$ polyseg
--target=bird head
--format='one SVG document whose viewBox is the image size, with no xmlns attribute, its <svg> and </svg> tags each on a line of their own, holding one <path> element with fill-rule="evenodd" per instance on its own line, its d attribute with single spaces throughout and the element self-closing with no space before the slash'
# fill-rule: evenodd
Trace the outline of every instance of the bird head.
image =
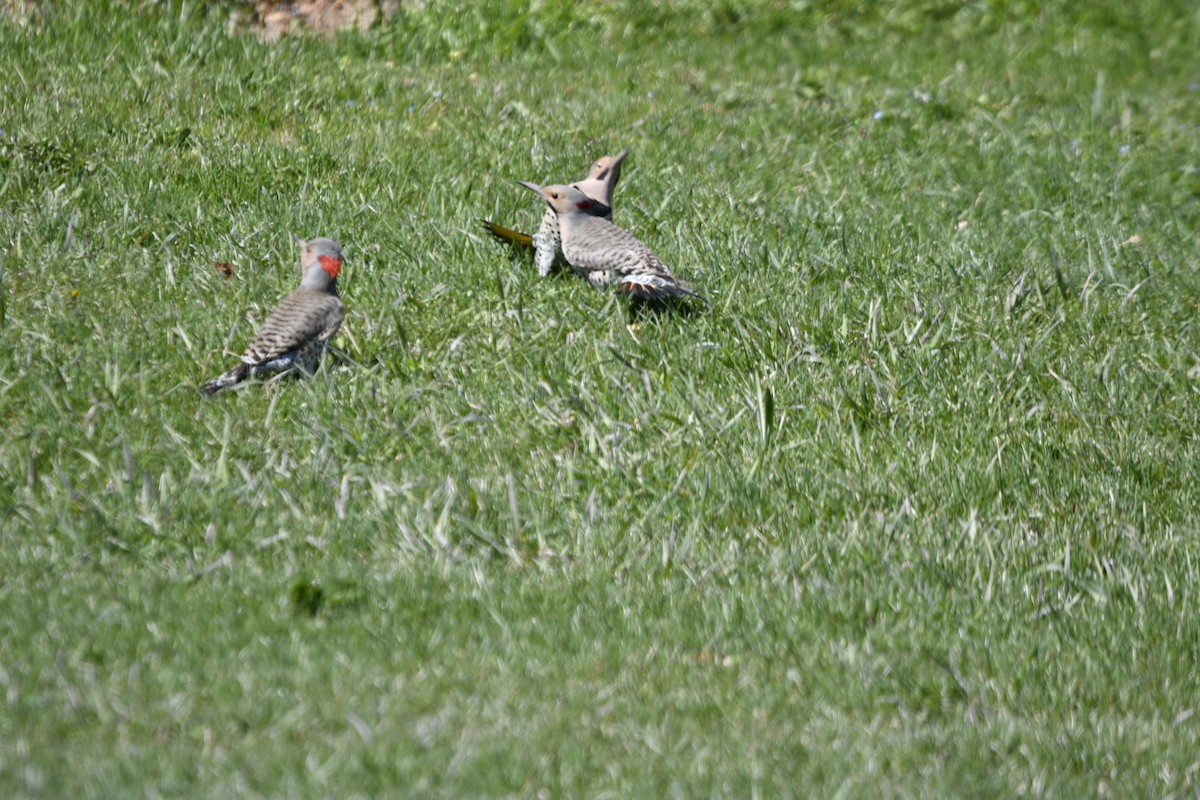
<svg viewBox="0 0 1200 800">
<path fill-rule="evenodd" d="M 589 171 L 587 178 L 573 185 L 587 195 L 607 205 L 611 205 L 613 193 L 620 177 L 622 161 L 631 153 L 630 148 L 626 148 L 614 156 L 603 156 L 594 163 Z"/>
<path fill-rule="evenodd" d="M 604 212 L 608 210 L 606 205 L 594 200 L 575 187 L 563 185 L 541 186 L 530 182 L 518 181 L 518 183 L 542 197 L 557 214 L 570 216 L 576 214 L 602 216 Z"/>
<path fill-rule="evenodd" d="M 343 256 L 339 245 L 331 239 L 321 237 L 308 240 L 298 240 L 302 250 L 301 262 L 303 277 L 302 286 L 326 290 L 334 288 L 343 263 Z"/>
</svg>

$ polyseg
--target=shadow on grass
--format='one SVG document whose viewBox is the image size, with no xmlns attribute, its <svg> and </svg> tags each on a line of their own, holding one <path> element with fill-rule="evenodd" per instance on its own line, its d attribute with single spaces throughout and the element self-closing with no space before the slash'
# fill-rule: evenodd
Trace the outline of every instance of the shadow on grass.
<svg viewBox="0 0 1200 800">
<path fill-rule="evenodd" d="M 691 299 L 656 299 L 630 298 L 627 304 L 627 316 L 630 323 L 651 318 L 658 318 L 664 315 L 672 315 L 687 319 L 699 316 L 710 310 L 710 304 L 705 300 L 699 298 Z"/>
</svg>

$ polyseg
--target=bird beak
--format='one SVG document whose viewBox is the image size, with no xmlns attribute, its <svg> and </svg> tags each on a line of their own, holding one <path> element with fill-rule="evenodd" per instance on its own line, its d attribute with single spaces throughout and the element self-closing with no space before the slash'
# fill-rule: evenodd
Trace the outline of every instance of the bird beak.
<svg viewBox="0 0 1200 800">
<path fill-rule="evenodd" d="M 542 186 L 530 182 L 520 181 L 516 181 L 516 183 L 530 190 L 544 198 L 544 191 Z"/>
<path fill-rule="evenodd" d="M 518 184 L 528 189 L 538 195 L 540 199 L 549 204 L 550 200 L 545 188 L 537 184 L 523 181 L 517 181 Z"/>
<path fill-rule="evenodd" d="M 295 242 L 302 248 L 306 246 L 307 242 L 300 236 L 295 237 Z"/>
<path fill-rule="evenodd" d="M 631 148 L 627 147 L 613 157 L 609 167 L 610 169 L 618 166 L 631 152 Z"/>
</svg>

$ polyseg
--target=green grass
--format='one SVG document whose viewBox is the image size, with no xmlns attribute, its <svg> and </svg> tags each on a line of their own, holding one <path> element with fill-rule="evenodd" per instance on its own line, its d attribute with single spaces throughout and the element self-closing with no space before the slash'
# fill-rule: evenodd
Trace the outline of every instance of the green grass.
<svg viewBox="0 0 1200 800">
<path fill-rule="evenodd" d="M 1200 250 L 1200 18 L 1190 3 L 1033 3 L 485 2 L 407 10 L 371 33 L 267 43 L 226 33 L 227 5 L 115 2 L 46 5 L 41 25 L 0 24 L 0 558 L 0 796 L 13 797 L 731 796 L 1192 796 L 1200 779 L 1200 490 Z M 480 216 L 532 228 L 542 211 L 513 180 L 576 180 L 594 156 L 632 146 L 616 198 L 617 218 L 713 299 L 706 313 L 641 315 L 567 275 L 542 280 L 479 231 Z M 195 388 L 230 365 L 266 312 L 297 280 L 295 235 L 335 237 L 347 248 L 341 360 L 308 380 L 202 399 Z"/>
</svg>

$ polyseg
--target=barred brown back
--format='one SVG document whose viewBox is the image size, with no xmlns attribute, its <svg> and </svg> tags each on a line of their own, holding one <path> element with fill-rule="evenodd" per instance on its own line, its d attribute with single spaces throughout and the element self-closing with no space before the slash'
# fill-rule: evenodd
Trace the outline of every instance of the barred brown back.
<svg viewBox="0 0 1200 800">
<path fill-rule="evenodd" d="M 301 287 L 284 298 L 264 323 L 243 357 L 245 363 L 255 364 L 264 362 L 299 348 L 312 341 L 327 342 L 335 335 L 341 324 L 344 314 L 343 304 L 337 296 L 317 290 Z"/>
</svg>

